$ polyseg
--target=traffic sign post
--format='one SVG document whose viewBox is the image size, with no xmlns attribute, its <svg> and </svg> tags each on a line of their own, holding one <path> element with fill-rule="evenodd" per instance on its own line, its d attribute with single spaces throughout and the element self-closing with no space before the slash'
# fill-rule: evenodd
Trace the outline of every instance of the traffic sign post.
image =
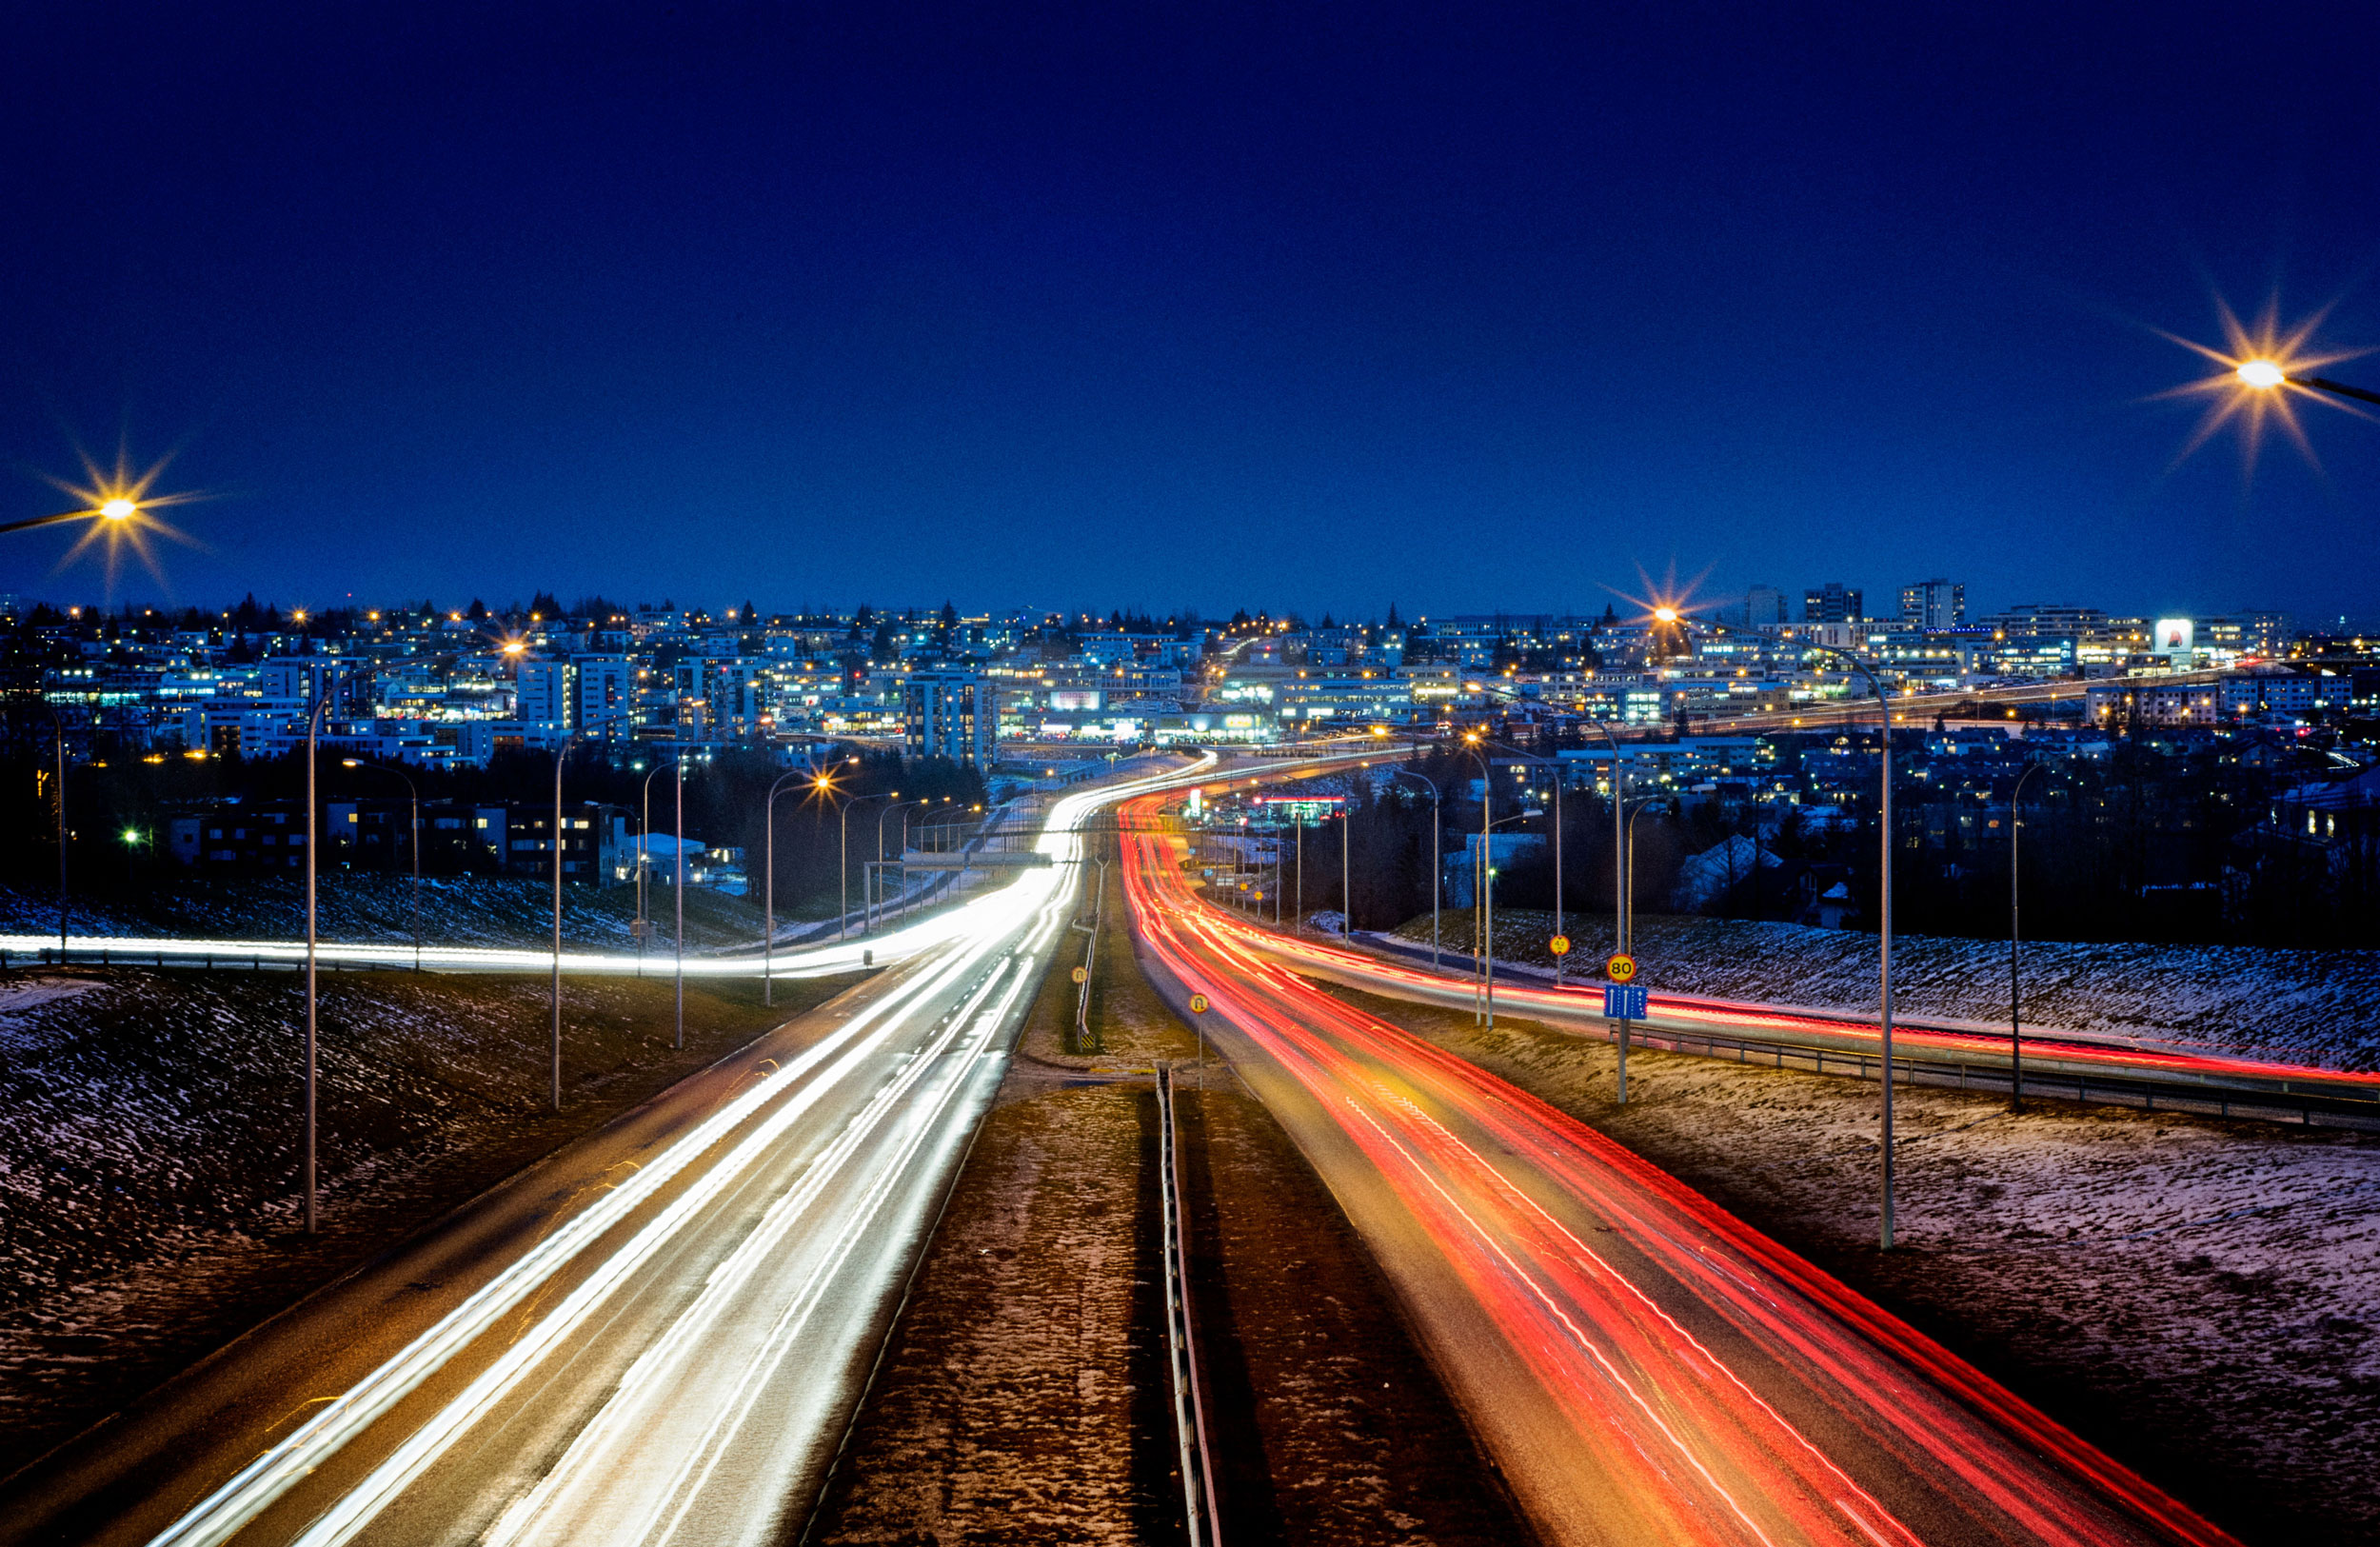
<svg viewBox="0 0 2380 1547">
<path fill-rule="evenodd" d="M 1649 993 L 1647 986 L 1631 983 L 1637 970 L 1635 959 L 1623 953 L 1615 955 L 1606 965 L 1613 982 L 1604 989 L 1604 1016 L 1616 1023 L 1617 1057 L 1617 1103 L 1627 1103 L 1627 1061 L 1631 1021 L 1647 1017 Z"/>
<path fill-rule="evenodd" d="M 1203 1089 L 1204 1043 L 1202 1019 L 1194 1021 L 1198 1043 L 1198 1056 L 1201 1094 Z M 1194 993 L 1190 998 L 1188 1005 L 1195 1018 L 1202 1018 L 1211 1005 L 1208 997 L 1202 993 Z"/>
</svg>

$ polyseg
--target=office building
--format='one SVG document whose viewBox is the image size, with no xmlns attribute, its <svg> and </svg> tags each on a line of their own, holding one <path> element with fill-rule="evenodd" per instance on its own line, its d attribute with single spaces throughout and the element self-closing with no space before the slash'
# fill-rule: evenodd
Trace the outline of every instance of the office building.
<svg viewBox="0 0 2380 1547">
<path fill-rule="evenodd" d="M 1854 624 L 1863 621 L 1863 593 L 1859 588 L 1848 587 L 1838 582 L 1830 582 L 1805 591 L 1803 620 L 1806 624 Z"/>
<path fill-rule="evenodd" d="M 913 672 L 903 689 L 905 748 L 909 757 L 943 757 L 965 765 L 988 770 L 995 762 L 997 719 L 996 690 L 977 673 L 962 671 L 936 670 Z"/>
<path fill-rule="evenodd" d="M 1900 592 L 1900 620 L 1904 626 L 1924 630 L 1947 629 L 1962 625 L 1967 621 L 1963 584 L 1942 579 L 1930 579 L 1904 585 Z"/>
</svg>

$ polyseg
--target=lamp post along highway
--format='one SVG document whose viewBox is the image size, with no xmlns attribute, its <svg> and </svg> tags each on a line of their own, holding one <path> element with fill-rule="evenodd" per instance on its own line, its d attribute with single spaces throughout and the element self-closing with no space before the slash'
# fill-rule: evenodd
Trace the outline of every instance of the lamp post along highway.
<svg viewBox="0 0 2380 1547">
<path fill-rule="evenodd" d="M 674 828 L 673 832 L 675 928 L 674 956 L 674 1022 L 673 1048 L 682 1050 L 684 1046 L 684 758 L 682 754 L 672 763 L 675 803 Z"/>
<path fill-rule="evenodd" d="M 650 807 L 650 783 L 655 775 L 674 765 L 675 760 L 670 764 L 657 764 L 645 774 L 642 786 L 642 819 L 638 841 L 637 876 L 637 922 L 635 932 L 638 944 L 638 976 L 642 976 L 645 944 L 649 932 L 649 920 L 647 904 L 649 863 L 648 842 L 651 823 Z"/>
<path fill-rule="evenodd" d="M 847 939 L 848 902 L 848 817 L 852 808 L 863 802 L 895 797 L 899 792 L 889 791 L 853 797 L 843 802 L 839 818 L 841 846 L 839 865 L 840 900 L 841 911 L 838 922 L 838 941 Z"/>
<path fill-rule="evenodd" d="M 2021 793 L 2026 783 L 2047 765 L 2037 762 L 2020 774 L 2013 789 L 2010 817 L 2010 942 L 2012 1112 L 2022 1112 L 2022 1096 L 2019 967 L 2019 840 L 2021 828 Z"/>
<path fill-rule="evenodd" d="M 562 936 L 562 906 L 565 849 L 566 841 L 563 806 L 563 774 L 572 739 L 566 735 L 554 755 L 553 851 L 552 879 L 552 944 L 550 996 L 550 1108 L 559 1113 L 562 1103 L 562 1059 L 560 985 Z"/>
<path fill-rule="evenodd" d="M 1439 854 L 1441 823 L 1440 794 L 1435 783 L 1409 769 L 1393 767 L 1391 776 L 1412 779 L 1422 784 L 1432 797 L 1433 804 L 1431 878 L 1433 924 L 1432 958 L 1434 971 L 1440 966 L 1440 905 L 1442 891 L 1442 867 Z"/>
<path fill-rule="evenodd" d="M 56 816 L 55 826 L 58 854 L 58 962 L 62 966 L 66 963 L 69 935 L 68 832 L 66 805 L 66 767 L 63 718 L 46 697 L 37 696 L 24 701 L 41 709 L 50 717 L 53 726 L 54 770 L 51 775 Z"/>
<path fill-rule="evenodd" d="M 314 677 L 314 701 L 308 713 L 306 781 L 307 804 L 305 912 L 306 918 L 303 1157 L 304 1233 L 315 1235 L 319 1228 L 318 1153 L 318 1005 L 317 983 L 319 828 L 318 772 L 319 732 L 333 695 L 342 685 L 335 668 Z M 355 673 L 352 680 L 359 684 L 373 674 L 368 666 Z"/>
<path fill-rule="evenodd" d="M 884 910 L 883 899 L 884 854 L 884 822 L 890 815 L 907 806 L 926 803 L 923 800 L 900 801 L 896 800 L 880 812 L 874 870 L 875 880 L 873 899 L 863 894 L 863 935 L 870 933 Z M 890 795 L 897 796 L 899 791 L 891 791 Z"/>
<path fill-rule="evenodd" d="M 773 899 L 774 865 L 773 834 L 774 805 L 783 785 L 789 780 L 801 776 L 799 771 L 783 775 L 771 784 L 764 804 L 764 1007 L 773 1007 L 773 949 L 774 930 Z M 825 788 L 825 781 L 812 775 L 813 788 Z"/>
<path fill-rule="evenodd" d="M 1805 642 L 1802 648 L 1838 659 L 1866 680 L 1879 707 L 1879 943 L 1881 1103 L 1879 1246 L 1888 1251 L 1893 1248 L 1894 1221 L 1894 1004 L 1892 972 L 1892 890 L 1894 851 L 1893 816 L 1892 718 L 1889 697 L 1875 670 L 1854 654 L 1834 646 Z M 1686 618 L 1675 607 L 1660 606 L 1653 614 L 1658 622 L 1695 632 L 1724 633 L 1725 628 Z"/>
<path fill-rule="evenodd" d="M 414 948 L 416 972 L 421 971 L 423 944 L 420 905 L 421 879 L 419 845 L 421 827 L 418 789 L 411 778 L 398 769 L 382 764 L 367 764 L 356 758 L 342 759 L 342 767 L 383 772 L 400 778 L 407 784 L 410 805 L 408 842 L 411 864 L 410 919 Z"/>
</svg>

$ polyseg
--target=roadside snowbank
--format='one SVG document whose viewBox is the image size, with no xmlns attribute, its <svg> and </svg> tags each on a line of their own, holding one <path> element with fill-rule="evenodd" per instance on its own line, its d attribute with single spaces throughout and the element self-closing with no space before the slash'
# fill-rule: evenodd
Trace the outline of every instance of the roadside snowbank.
<svg viewBox="0 0 2380 1547">
<path fill-rule="evenodd" d="M 2044 942 L 2023 945 L 2024 1021 L 2048 1028 L 2144 1036 L 2166 1041 L 2283 1058 L 2348 1071 L 2380 1068 L 2380 951 L 2297 951 L 2251 947 Z M 1877 942 L 1872 934 L 1700 917 L 1638 917 L 1635 930 L 1641 982 L 1661 990 L 1875 1015 L 1878 1007 Z M 1896 934 L 1894 944 L 1896 1011 L 1907 1015 L 2004 1024 L 2010 1009 L 2007 942 Z M 1496 919 L 1495 952 L 1498 959 L 1550 967 L 1551 914 L 1515 910 Z M 1608 916 L 1567 920 L 1578 962 L 1597 976 L 1611 941 Z M 1444 943 L 1451 952 L 1471 950 L 1471 920 L 1467 912 L 1443 916 Z M 1426 943 L 1432 923 L 1426 913 L 1395 933 Z"/>
</svg>

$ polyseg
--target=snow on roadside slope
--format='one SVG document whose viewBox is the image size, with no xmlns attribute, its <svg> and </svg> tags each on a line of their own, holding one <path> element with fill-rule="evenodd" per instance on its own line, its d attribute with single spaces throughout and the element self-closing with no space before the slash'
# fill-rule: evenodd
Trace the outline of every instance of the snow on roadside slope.
<svg viewBox="0 0 2380 1547">
<path fill-rule="evenodd" d="M 2024 1020 L 2028 1025 L 2122 1035 L 2287 1059 L 2346 1070 L 2380 1069 L 2380 951 L 2043 942 L 2023 946 Z M 1638 916 L 1635 930 L 1641 982 L 1667 991 L 1874 1015 L 1878 1004 L 1877 942 L 1873 935 L 1778 923 L 1686 917 Z M 2010 1007 L 2007 942 L 1894 935 L 1895 1010 L 1905 1015 L 2005 1024 Z M 1516 910 L 1497 914 L 1495 934 L 1497 959 L 1550 967 L 1551 914 Z M 1567 920 L 1577 954 L 1595 976 L 1611 942 L 1608 915 Z M 1450 952 L 1471 949 L 1468 910 L 1443 917 L 1444 942 Z M 1431 919 L 1425 914 L 1396 931 L 1400 938 L 1428 942 Z"/>
</svg>

